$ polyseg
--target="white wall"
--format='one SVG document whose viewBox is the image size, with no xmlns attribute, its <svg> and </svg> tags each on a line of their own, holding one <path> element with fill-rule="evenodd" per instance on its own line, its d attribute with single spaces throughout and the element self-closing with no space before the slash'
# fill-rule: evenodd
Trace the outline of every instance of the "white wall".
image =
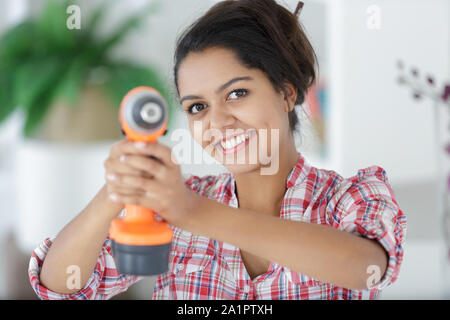
<svg viewBox="0 0 450 320">
<path fill-rule="evenodd" d="M 356 168 L 377 163 L 386 169 L 392 182 L 398 184 L 434 178 L 437 174 L 433 125 L 433 105 L 429 102 L 414 103 L 411 97 L 412 93 L 407 88 L 396 85 L 397 72 L 396 65 L 397 59 L 402 59 L 407 67 L 416 66 L 420 71 L 434 75 L 438 81 L 450 80 L 449 21 L 449 2 L 444 0 L 429 1 L 401 0 L 392 1 L 386 0 L 371 1 L 361 0 L 343 0 L 343 37 L 342 41 L 344 77 L 342 87 L 343 91 L 344 121 L 344 174 L 349 174 Z M 381 10 L 381 30 L 371 30 L 365 27 L 366 8 L 373 4 L 378 5 Z"/>
</svg>

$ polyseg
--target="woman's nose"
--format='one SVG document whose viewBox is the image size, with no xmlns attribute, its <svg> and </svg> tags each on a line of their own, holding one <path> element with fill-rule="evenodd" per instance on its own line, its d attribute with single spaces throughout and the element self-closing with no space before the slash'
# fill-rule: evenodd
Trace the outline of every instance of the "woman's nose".
<svg viewBox="0 0 450 320">
<path fill-rule="evenodd" d="M 210 126 L 211 128 L 215 128 L 220 129 L 228 126 L 234 122 L 234 118 L 232 114 L 227 110 L 226 106 L 220 105 L 213 105 L 215 106 L 210 106 L 209 118 Z"/>
</svg>

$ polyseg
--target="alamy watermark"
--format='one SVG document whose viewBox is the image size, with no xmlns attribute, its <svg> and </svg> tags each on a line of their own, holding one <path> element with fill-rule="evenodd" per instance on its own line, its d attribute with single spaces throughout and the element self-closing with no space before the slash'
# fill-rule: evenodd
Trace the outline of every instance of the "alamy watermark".
<svg viewBox="0 0 450 320">
<path fill-rule="evenodd" d="M 279 152 L 280 140 L 279 129 L 252 129 L 248 130 L 238 129 L 226 129 L 224 134 L 221 130 L 213 128 L 204 130 L 201 121 L 194 121 L 192 136 L 201 146 L 205 145 L 204 150 L 206 154 L 213 155 L 213 157 L 205 157 L 204 153 L 199 155 L 192 152 L 191 135 L 189 130 L 182 128 L 175 129 L 171 133 L 170 138 L 175 144 L 172 148 L 172 161 L 182 164 L 212 164 L 216 161 L 226 166 L 248 164 L 261 164 L 260 171 L 261 175 L 272 175 L 277 173 L 279 168 Z M 245 151 L 247 147 L 248 153 Z"/>
<path fill-rule="evenodd" d="M 366 283 L 367 288 L 371 288 L 379 283 L 381 279 L 381 268 L 377 265 L 369 265 L 366 270 L 366 273 L 371 275 L 367 278 Z"/>
<path fill-rule="evenodd" d="M 66 21 L 66 25 L 69 30 L 72 30 L 77 29 L 77 30 L 81 29 L 81 10 L 79 6 L 77 5 L 71 5 L 67 7 L 66 12 L 69 15 Z"/>
<path fill-rule="evenodd" d="M 79 266 L 77 265 L 71 265 L 66 268 L 66 274 L 70 274 L 69 275 L 66 281 L 66 287 L 70 290 L 77 289 L 75 290 L 80 290 L 81 288 L 81 270 Z"/>
</svg>

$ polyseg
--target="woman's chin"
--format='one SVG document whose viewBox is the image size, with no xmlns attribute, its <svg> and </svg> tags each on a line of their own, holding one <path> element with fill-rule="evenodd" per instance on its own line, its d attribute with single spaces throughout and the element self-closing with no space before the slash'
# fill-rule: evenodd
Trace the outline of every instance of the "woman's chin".
<svg viewBox="0 0 450 320">
<path fill-rule="evenodd" d="M 232 173 L 234 175 L 239 174 L 243 174 L 252 172 L 256 170 L 259 170 L 260 167 L 259 164 L 226 164 L 228 165 L 224 165 L 226 169 Z"/>
<path fill-rule="evenodd" d="M 220 157 L 215 157 L 215 159 L 229 171 L 234 174 L 238 174 L 247 173 L 259 169 L 260 165 L 258 161 L 254 159 L 250 159 L 243 154 L 241 155 L 235 155 L 235 157 L 228 156 Z"/>
</svg>

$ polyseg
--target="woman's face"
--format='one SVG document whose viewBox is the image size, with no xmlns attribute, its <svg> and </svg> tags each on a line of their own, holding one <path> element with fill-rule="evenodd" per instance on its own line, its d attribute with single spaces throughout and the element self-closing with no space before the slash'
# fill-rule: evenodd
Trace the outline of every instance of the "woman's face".
<svg viewBox="0 0 450 320">
<path fill-rule="evenodd" d="M 210 48 L 200 52 L 190 53 L 181 63 L 178 70 L 178 89 L 182 107 L 187 114 L 190 130 L 194 138 L 202 147 L 210 155 L 234 174 L 253 171 L 268 163 L 268 159 L 276 154 L 282 154 L 284 147 L 288 146 L 292 138 L 289 130 L 288 111 L 293 107 L 296 96 L 293 86 L 287 85 L 287 95 L 276 91 L 267 76 L 260 69 L 249 69 L 239 61 L 231 50 L 220 48 Z"/>
</svg>

